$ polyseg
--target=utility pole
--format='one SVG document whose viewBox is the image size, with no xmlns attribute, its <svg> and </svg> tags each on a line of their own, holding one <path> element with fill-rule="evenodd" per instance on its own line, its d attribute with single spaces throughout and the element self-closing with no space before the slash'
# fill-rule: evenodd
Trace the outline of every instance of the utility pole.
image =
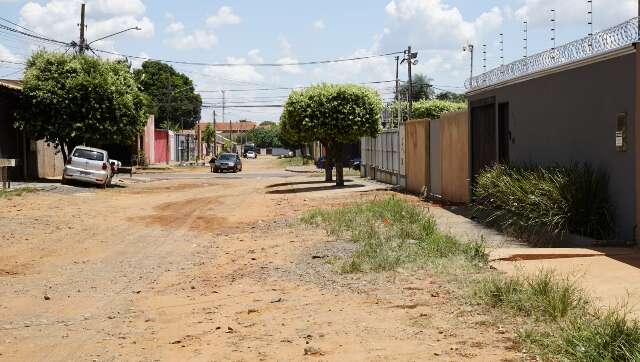
<svg viewBox="0 0 640 362">
<path fill-rule="evenodd" d="M 214 158 L 217 158 L 217 141 L 216 122 L 216 112 L 214 108 L 213 113 L 213 120 L 214 138 L 214 145 L 213 154 Z"/>
<path fill-rule="evenodd" d="M 396 63 L 396 67 L 395 90 L 395 100 L 398 101 L 399 99 L 399 56 L 396 56 L 395 59 Z"/>
<path fill-rule="evenodd" d="M 528 22 L 526 21 L 524 21 L 524 29 L 523 27 L 524 35 L 524 39 L 523 37 L 524 44 L 523 48 L 524 52 L 524 58 L 527 58 L 528 56 Z"/>
<path fill-rule="evenodd" d="M 81 4 L 81 11 L 80 32 L 80 36 L 78 53 L 82 55 L 84 53 L 86 45 L 85 32 L 85 3 Z"/>
<path fill-rule="evenodd" d="M 411 46 L 408 46 L 408 49 L 404 51 L 405 55 L 401 63 L 407 62 L 408 68 L 408 96 L 407 94 L 408 102 L 408 120 L 410 120 L 412 115 L 412 95 L 413 91 L 412 76 L 412 65 L 419 64 L 417 59 L 419 53 L 411 51 Z"/>
<path fill-rule="evenodd" d="M 487 45 L 485 44 L 482 45 L 483 51 L 483 73 L 486 73 L 487 69 Z"/>
<path fill-rule="evenodd" d="M 464 46 L 463 47 L 463 51 L 467 51 L 470 53 L 471 63 L 470 76 L 470 80 L 471 82 L 473 78 L 474 58 L 474 46 L 473 44 L 469 44 Z"/>
</svg>

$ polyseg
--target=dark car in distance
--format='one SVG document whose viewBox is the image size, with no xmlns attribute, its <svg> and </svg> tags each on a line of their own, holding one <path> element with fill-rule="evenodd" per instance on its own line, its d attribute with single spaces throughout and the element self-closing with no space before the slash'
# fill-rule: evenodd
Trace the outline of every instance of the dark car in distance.
<svg viewBox="0 0 640 362">
<path fill-rule="evenodd" d="M 240 158 L 237 154 L 231 153 L 223 153 L 216 159 L 213 165 L 213 171 L 217 173 L 227 171 L 231 171 L 235 173 L 241 171 L 242 171 L 242 162 Z"/>
</svg>

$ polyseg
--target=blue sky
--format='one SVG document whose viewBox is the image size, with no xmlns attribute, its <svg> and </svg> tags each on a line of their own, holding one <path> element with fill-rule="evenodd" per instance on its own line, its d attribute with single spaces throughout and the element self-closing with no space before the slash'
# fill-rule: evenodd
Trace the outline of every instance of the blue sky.
<svg viewBox="0 0 640 362">
<path fill-rule="evenodd" d="M 587 35 L 587 0 L 420 0 L 282 1 L 116 0 L 87 0 L 88 40 L 131 26 L 140 25 L 144 30 L 129 33 L 95 44 L 95 48 L 136 56 L 210 63 L 273 63 L 342 58 L 400 51 L 410 45 L 419 51 L 420 62 L 414 71 L 429 76 L 439 88 L 460 92 L 469 71 L 469 56 L 460 50 L 467 41 L 476 45 L 476 74 L 482 72 L 482 44 L 487 44 L 487 64 L 489 69 L 499 65 L 498 34 L 505 33 L 505 58 L 507 63 L 523 56 L 522 25 L 525 18 L 530 23 L 529 42 L 530 54 L 550 48 L 550 9 L 556 9 L 558 45 Z M 248 65 L 230 68 L 219 68 L 196 66 L 175 66 L 179 70 L 192 77 L 200 90 L 247 89 L 243 92 L 227 92 L 230 104 L 281 104 L 288 91 L 250 91 L 256 88 L 291 87 L 321 82 L 366 82 L 394 79 L 394 60 L 390 57 L 357 62 L 318 66 L 267 68 Z M 80 0 L 0 0 L 0 16 L 52 38 L 68 41 L 77 39 Z M 596 31 L 612 26 L 636 15 L 638 3 L 634 0 L 594 0 L 594 27 Z M 26 42 L 6 32 L 0 32 L 0 59 L 22 62 L 42 43 Z M 228 119 L 277 120 L 279 109 L 229 109 L 225 112 Z M 0 64 L 0 77 L 20 78 L 20 65 Z M 385 99 L 392 97 L 392 85 L 374 85 Z M 220 92 L 203 93 L 206 102 L 219 103 Z M 204 109 L 203 119 L 211 119 L 211 109 Z M 401 79 L 406 79 L 406 68 L 401 69 Z"/>
</svg>

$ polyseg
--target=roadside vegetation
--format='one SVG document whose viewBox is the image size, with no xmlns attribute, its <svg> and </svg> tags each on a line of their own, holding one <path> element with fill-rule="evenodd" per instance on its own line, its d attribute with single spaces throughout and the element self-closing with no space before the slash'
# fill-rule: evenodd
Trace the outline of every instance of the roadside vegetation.
<svg viewBox="0 0 640 362">
<path fill-rule="evenodd" d="M 624 306 L 612 307 L 605 309 L 599 308 L 577 284 L 568 278 L 557 275 L 551 271 L 541 271 L 533 275 L 507 276 L 495 273 L 481 277 L 473 284 L 473 295 L 481 302 L 489 306 L 527 318 L 532 322 L 529 326 L 518 331 L 518 336 L 529 352 L 540 356 L 543 360 L 580 361 L 640 361 L 640 323 L 628 316 Z"/>
<path fill-rule="evenodd" d="M 484 248 L 481 243 L 464 243 L 438 231 L 434 219 L 425 213 L 417 206 L 396 198 L 392 197 L 386 199 L 363 202 L 336 209 L 316 209 L 303 216 L 301 221 L 306 224 L 321 227 L 330 235 L 339 239 L 347 239 L 357 243 L 358 247 L 349 258 L 340 262 L 339 267 L 341 272 L 348 273 L 372 271 L 376 272 L 389 271 L 404 267 L 429 267 L 438 268 L 455 265 L 465 270 L 473 270 L 486 264 L 487 258 Z"/>
<path fill-rule="evenodd" d="M 585 164 L 566 167 L 519 167 L 496 165 L 485 170 L 478 177 L 474 192 L 477 200 L 475 204 L 478 210 L 487 214 L 487 219 L 498 224 L 505 229 L 527 234 L 542 232 L 560 235 L 568 232 L 603 240 L 611 237 L 614 233 L 614 220 L 613 209 L 608 190 L 609 179 L 605 172 Z"/>
<path fill-rule="evenodd" d="M 480 304 L 496 310 L 507 319 L 516 320 L 521 327 L 516 333 L 526 353 L 537 355 L 544 360 L 557 361 L 640 361 L 640 324 L 628 316 L 624 307 L 602 309 L 571 279 L 550 271 L 541 271 L 536 274 L 505 275 L 488 267 L 488 256 L 482 243 L 465 243 L 438 231 L 434 219 L 418 206 L 394 197 L 384 199 L 355 203 L 333 209 L 315 209 L 302 216 L 302 223 L 323 229 L 329 235 L 337 239 L 348 240 L 357 244 L 355 251 L 345 258 L 332 258 L 340 273 L 381 272 L 391 271 L 401 268 L 423 268 L 447 277 L 454 291 L 464 303 Z"/>
<path fill-rule="evenodd" d="M 0 199 L 3 198 L 17 197 L 24 196 L 22 195 L 29 193 L 34 192 L 37 190 L 35 188 L 23 187 L 21 188 L 8 190 L 4 190 L 0 189 Z"/>
</svg>

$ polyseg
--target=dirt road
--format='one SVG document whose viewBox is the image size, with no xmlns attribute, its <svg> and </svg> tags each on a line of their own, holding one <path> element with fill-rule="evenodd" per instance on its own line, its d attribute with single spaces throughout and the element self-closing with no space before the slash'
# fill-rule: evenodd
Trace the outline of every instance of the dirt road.
<svg viewBox="0 0 640 362">
<path fill-rule="evenodd" d="M 354 247 L 348 243 L 329 239 L 324 233 L 295 224 L 296 216 L 311 207 L 336 205 L 343 202 L 383 194 L 376 185 L 356 179 L 343 189 L 335 190 L 314 177 L 285 173 L 273 159 L 247 160 L 243 174 L 212 175 L 204 170 L 144 176 L 150 180 L 106 190 L 83 189 L 61 193 L 42 192 L 0 201 L 0 361 L 26 361 L 221 360 L 508 360 L 517 358 L 512 337 L 490 321 L 492 317 L 449 296 L 445 282 L 424 272 L 401 272 L 377 275 L 339 275 L 327 261 L 333 253 L 347 253 Z"/>
</svg>

